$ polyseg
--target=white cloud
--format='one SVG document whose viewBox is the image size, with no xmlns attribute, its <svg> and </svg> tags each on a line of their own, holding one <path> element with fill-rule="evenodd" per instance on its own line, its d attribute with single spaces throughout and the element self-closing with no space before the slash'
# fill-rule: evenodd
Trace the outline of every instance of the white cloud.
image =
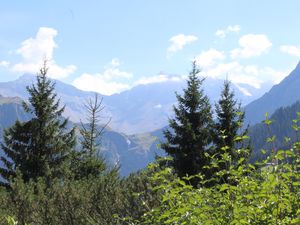
<svg viewBox="0 0 300 225">
<path fill-rule="evenodd" d="M 49 68 L 48 72 L 48 76 L 52 78 L 57 79 L 66 77 L 70 74 L 71 74 L 76 70 L 76 66 L 74 65 L 68 65 L 64 67 L 61 67 L 57 65 L 54 61 L 51 61 L 47 60 L 47 67 Z M 23 73 L 27 73 L 36 74 L 39 70 L 43 64 L 43 63 L 42 59 L 40 62 L 36 63 L 18 63 L 14 65 L 13 64 L 12 70 L 15 72 Z"/>
<path fill-rule="evenodd" d="M 225 53 L 212 48 L 206 51 L 203 51 L 202 53 L 195 57 L 195 58 L 197 65 L 198 65 L 203 68 L 211 66 L 215 64 L 217 60 L 221 60 L 225 59 Z"/>
<path fill-rule="evenodd" d="M 27 39 L 21 43 L 21 47 L 14 52 L 22 57 L 22 61 L 12 66 L 11 70 L 15 72 L 24 73 L 37 73 L 42 65 L 44 60 L 47 60 L 49 69 L 49 76 L 53 78 L 62 78 L 67 76 L 72 73 L 76 70 L 76 65 L 69 65 L 65 67 L 58 66 L 53 58 L 54 49 L 58 47 L 54 39 L 58 33 L 55 29 L 47 27 L 40 27 L 35 37 Z"/>
<path fill-rule="evenodd" d="M 72 84 L 76 87 L 82 90 L 89 91 L 94 91 L 98 92 L 102 94 L 109 95 L 122 92 L 131 88 L 138 85 L 145 85 L 154 83 L 173 82 L 180 82 L 185 80 L 187 76 L 172 75 L 158 74 L 160 75 L 146 77 L 142 77 L 132 82 L 133 74 L 128 72 L 122 71 L 119 68 L 120 63 L 114 63 L 120 61 L 117 59 L 113 59 L 105 68 L 103 72 L 99 73 L 92 74 L 88 73 L 84 73 L 73 81 Z M 155 107 L 159 109 L 159 106 Z"/>
<path fill-rule="evenodd" d="M 128 89 L 131 87 L 127 84 L 128 83 L 119 81 L 123 79 L 127 80 L 131 78 L 132 78 L 133 74 L 128 72 L 122 71 L 118 68 L 120 64 L 119 60 L 115 58 L 110 63 L 105 69 L 102 73 L 97 73 L 93 74 L 85 73 L 80 76 L 73 81 L 73 85 L 80 89 L 87 91 L 93 91 L 98 92 L 102 94 L 109 95 L 116 93 L 120 93 L 120 92 Z"/>
<path fill-rule="evenodd" d="M 239 40 L 239 42 L 240 48 L 233 49 L 231 52 L 231 56 L 233 59 L 240 58 L 248 58 L 256 56 L 260 56 L 262 54 L 267 52 L 268 50 L 272 45 L 272 44 L 266 35 L 262 34 L 249 34 L 242 36 Z"/>
<path fill-rule="evenodd" d="M 102 94 L 109 95 L 116 93 L 119 93 L 130 88 L 130 86 L 126 84 L 114 81 L 104 79 L 102 75 L 103 74 L 90 74 L 84 73 L 73 81 L 73 85 L 78 88 L 82 90 L 89 91 L 93 91 L 98 92 Z"/>
<path fill-rule="evenodd" d="M 229 25 L 228 27 L 224 29 L 220 29 L 216 31 L 215 35 L 221 38 L 225 38 L 227 34 L 231 32 L 238 33 L 240 30 L 240 26 L 238 25 Z"/>
<path fill-rule="evenodd" d="M 233 83 L 238 84 L 246 84 L 253 87 L 257 89 L 260 89 L 263 82 L 264 81 L 258 78 L 259 77 L 251 76 L 251 74 L 243 73 L 245 74 L 238 74 L 234 73 L 229 75 L 229 78 Z"/>
<path fill-rule="evenodd" d="M 263 68 L 260 72 L 260 73 L 265 74 L 265 76 L 272 78 L 270 79 L 273 84 L 277 84 L 281 82 L 290 72 L 291 70 L 284 71 L 280 71 L 274 70 L 275 69 L 268 67 Z"/>
<path fill-rule="evenodd" d="M 221 63 L 207 69 L 203 70 L 204 76 L 215 78 L 225 79 L 226 77 L 238 86 L 244 84 L 251 86 L 257 89 L 261 88 L 262 84 L 266 82 L 270 83 L 275 84 L 279 83 L 288 73 L 284 71 L 278 71 L 273 69 L 269 67 L 259 67 L 255 65 L 242 65 L 236 61 L 225 63 Z M 242 92 L 246 93 L 247 89 L 243 90 L 240 88 Z"/>
<path fill-rule="evenodd" d="M 190 35 L 178 34 L 178 35 L 171 37 L 169 41 L 171 42 L 171 44 L 167 50 L 167 55 L 168 57 L 172 55 L 176 52 L 182 49 L 185 45 L 189 44 L 198 40 L 198 37 L 194 36 L 195 35 Z"/>
<path fill-rule="evenodd" d="M 15 51 L 23 57 L 23 59 L 27 60 L 30 62 L 34 61 L 39 62 L 40 60 L 44 58 L 48 59 L 52 59 L 53 53 L 54 48 L 57 48 L 57 45 L 54 40 L 58 33 L 56 29 L 45 27 L 40 27 L 37 33 L 35 38 L 30 38 L 22 42 L 21 47 Z"/>
<path fill-rule="evenodd" d="M 10 62 L 3 60 L 4 61 L 0 61 L 0 67 L 8 67 L 10 64 Z"/>
<path fill-rule="evenodd" d="M 300 57 L 300 46 L 288 45 L 283 45 L 279 47 L 281 48 L 280 49 L 281 51 L 297 57 Z"/>
<path fill-rule="evenodd" d="M 139 85 L 142 84 L 142 85 L 154 83 L 160 83 L 170 81 L 175 82 L 179 82 L 183 80 L 185 78 L 181 76 L 173 76 L 161 74 L 159 75 L 148 77 L 144 77 L 135 82 L 135 85 Z"/>
<path fill-rule="evenodd" d="M 227 75 L 228 74 L 233 72 L 238 73 L 242 71 L 242 66 L 237 62 L 231 62 L 227 63 L 221 63 L 216 65 L 216 66 L 203 71 L 205 76 L 206 76 L 214 78 L 225 78 Z"/>
<path fill-rule="evenodd" d="M 143 77 L 133 82 L 133 77 L 132 73 L 120 70 L 118 60 L 114 59 L 104 70 L 103 72 L 94 74 L 84 73 L 73 81 L 73 85 L 80 89 L 88 91 L 95 91 L 104 94 L 109 95 L 133 88 L 133 86 L 167 82 L 181 82 L 185 80 L 187 76 L 172 75 L 160 74 L 155 76 Z M 277 84 L 288 74 L 287 72 L 279 71 L 273 69 L 269 67 L 260 67 L 256 65 L 243 65 L 236 61 L 229 62 L 217 63 L 203 69 L 202 74 L 206 77 L 225 79 L 226 77 L 234 83 L 239 89 L 239 90 L 249 97 L 253 94 L 244 86 L 246 84 L 256 89 L 260 89 L 264 83 Z"/>
</svg>

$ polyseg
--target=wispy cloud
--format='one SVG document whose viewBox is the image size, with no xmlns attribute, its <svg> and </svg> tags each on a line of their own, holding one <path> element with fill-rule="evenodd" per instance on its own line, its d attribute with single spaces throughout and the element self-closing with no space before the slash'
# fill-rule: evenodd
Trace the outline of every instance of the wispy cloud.
<svg viewBox="0 0 300 225">
<path fill-rule="evenodd" d="M 134 76 L 132 73 L 120 70 L 119 66 L 121 65 L 119 59 L 113 58 L 109 65 L 105 67 L 104 71 L 99 73 L 84 73 L 73 81 L 73 85 L 80 89 L 88 91 L 93 91 L 98 92 L 102 94 L 109 95 L 116 93 L 119 93 L 130 88 L 130 86 L 127 81 Z"/>
<path fill-rule="evenodd" d="M 8 67 L 10 64 L 11 63 L 5 60 L 1 61 L 0 62 L 0 67 Z"/>
<path fill-rule="evenodd" d="M 224 29 L 220 29 L 216 31 L 215 35 L 221 38 L 225 38 L 227 35 L 228 34 L 232 32 L 237 33 L 240 31 L 240 26 L 238 25 L 229 25 L 228 27 Z"/>
<path fill-rule="evenodd" d="M 225 59 L 225 55 L 224 52 L 216 50 L 216 49 L 211 48 L 211 49 L 202 52 L 198 55 L 195 58 L 196 63 L 202 68 L 205 68 L 214 65 L 217 61 Z"/>
<path fill-rule="evenodd" d="M 160 75 L 153 76 L 140 78 L 140 79 L 135 82 L 135 85 L 139 85 L 141 84 L 146 85 L 144 84 L 158 83 L 169 82 L 167 81 L 178 82 L 183 81 L 184 77 L 183 76 L 179 76 L 171 75 L 160 74 Z"/>
<path fill-rule="evenodd" d="M 248 58 L 262 55 L 262 54 L 267 52 L 272 45 L 271 41 L 270 41 L 266 35 L 262 34 L 249 34 L 242 36 L 239 40 L 239 42 L 240 48 L 233 49 L 231 52 L 231 56 L 233 59 L 242 58 Z"/>
<path fill-rule="evenodd" d="M 204 75 L 208 77 L 223 79 L 227 77 L 234 83 L 238 85 L 245 84 L 254 87 L 252 88 L 260 89 L 262 85 L 266 82 L 273 84 L 279 83 L 288 73 L 287 71 L 279 71 L 274 69 L 270 67 L 260 67 L 256 65 L 243 65 L 236 61 L 231 61 L 233 62 L 219 63 L 214 66 L 207 69 L 203 70 Z"/>
<path fill-rule="evenodd" d="M 300 46 L 290 45 L 282 45 L 281 47 L 280 45 L 280 50 L 285 53 L 298 57 L 300 57 Z"/>
<path fill-rule="evenodd" d="M 171 56 L 178 51 L 182 49 L 188 44 L 189 44 L 198 40 L 198 37 L 193 35 L 189 35 L 179 34 L 178 35 L 171 37 L 169 41 L 170 41 L 171 45 L 168 47 L 167 52 L 167 57 L 169 57 Z"/>
</svg>

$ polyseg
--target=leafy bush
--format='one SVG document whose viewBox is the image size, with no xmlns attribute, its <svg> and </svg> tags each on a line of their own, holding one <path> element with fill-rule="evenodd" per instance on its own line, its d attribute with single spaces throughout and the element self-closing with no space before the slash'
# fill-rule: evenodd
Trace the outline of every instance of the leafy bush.
<svg viewBox="0 0 300 225">
<path fill-rule="evenodd" d="M 167 168 L 154 174 L 153 180 L 160 183 L 154 190 L 162 194 L 161 201 L 158 207 L 153 208 L 142 217 L 140 221 L 132 221 L 136 224 L 187 224 L 191 225 L 196 224 L 300 224 L 300 194 L 299 190 L 300 182 L 300 157 L 296 153 L 300 147 L 300 143 L 295 143 L 292 149 L 285 151 L 279 151 L 274 155 L 256 167 L 249 165 L 241 164 L 237 167 L 231 166 L 227 171 L 221 171 L 214 175 L 213 179 L 217 180 L 227 174 L 229 182 L 217 184 L 209 188 L 204 184 L 208 181 L 201 178 L 198 188 L 194 188 L 189 183 L 191 177 L 187 177 L 183 180 L 178 178 L 169 179 L 169 174 L 171 170 Z M 196 176 L 202 178 L 201 174 Z"/>
</svg>

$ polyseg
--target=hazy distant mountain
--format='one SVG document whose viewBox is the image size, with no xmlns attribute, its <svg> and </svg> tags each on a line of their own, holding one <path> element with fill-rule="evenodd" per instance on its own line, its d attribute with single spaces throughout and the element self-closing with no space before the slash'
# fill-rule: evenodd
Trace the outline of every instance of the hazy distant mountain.
<svg viewBox="0 0 300 225">
<path fill-rule="evenodd" d="M 119 94 L 115 94 L 104 98 L 106 104 L 112 116 L 112 121 L 111 125 L 114 129 L 130 134 L 135 133 L 148 132 L 162 127 L 168 124 L 168 118 L 173 115 L 172 107 L 177 101 L 175 94 L 174 92 L 181 93 L 187 82 L 183 81 L 179 82 L 169 81 L 168 82 L 148 84 L 146 85 L 140 85 L 133 88 L 131 90 L 125 91 Z M 210 98 L 212 103 L 218 100 L 223 84 L 223 80 L 217 79 L 207 78 L 204 82 L 205 91 Z M 237 87 L 233 85 L 237 98 L 244 104 L 248 103 L 256 97 L 259 97 L 259 94 L 264 94 L 256 91 L 254 96 L 248 96 L 242 93 Z"/>
<path fill-rule="evenodd" d="M 266 112 L 272 114 L 277 108 L 290 105 L 294 103 L 300 99 L 300 64 L 299 62 L 295 69 L 283 80 L 279 84 L 275 85 L 271 88 L 269 92 L 265 93 L 263 96 L 247 105 L 245 108 L 246 114 L 246 119 L 249 124 L 254 124 L 263 120 Z"/>
<path fill-rule="evenodd" d="M 24 121 L 29 119 L 30 115 L 24 112 L 23 108 L 21 104 L 22 100 L 19 98 L 6 97 L 0 96 L 0 141 L 2 141 L 3 133 L 4 129 L 14 124 L 16 120 Z M 1 150 L 0 151 L 0 157 L 3 154 Z"/>
<path fill-rule="evenodd" d="M 6 97 L 0 96 L 0 140 L 1 138 L 3 133 L 3 128 L 5 128 L 12 125 L 16 120 L 25 121 L 23 120 L 28 120 L 30 117 L 30 115 L 24 112 L 24 111 L 21 104 L 22 101 L 23 100 L 17 97 Z"/>
<path fill-rule="evenodd" d="M 172 116 L 172 106 L 177 103 L 175 92 L 181 93 L 186 84 L 186 81 L 166 81 L 168 82 L 145 84 L 147 85 L 139 85 L 127 91 L 109 96 L 102 95 L 105 108 L 102 115 L 104 124 L 111 117 L 110 127 L 114 130 L 128 134 L 141 133 L 156 130 L 168 124 L 168 117 Z M 88 98 L 93 97 L 94 93 L 80 90 L 70 85 L 59 81 L 55 81 L 57 94 L 61 99 L 62 103 L 66 104 L 66 108 L 64 116 L 68 117 L 74 122 L 85 121 L 85 109 L 83 105 Z M 0 94 L 4 96 L 17 96 L 27 100 L 28 95 L 25 87 L 35 82 L 35 77 L 31 75 L 24 75 L 14 81 L 0 83 Z M 218 79 L 207 78 L 204 83 L 205 91 L 211 99 L 212 103 L 216 101 L 219 97 L 223 81 Z M 260 96 L 265 89 L 253 91 L 250 86 L 243 86 L 254 94 L 250 96 L 243 94 L 238 87 L 234 86 L 237 98 L 244 104 L 248 103 L 252 100 Z"/>
<path fill-rule="evenodd" d="M 84 107 L 82 107 L 83 103 L 90 97 L 92 97 L 95 93 L 82 91 L 72 86 L 56 80 L 56 91 L 58 95 L 61 99 L 62 103 L 66 104 L 66 108 L 64 116 L 69 117 L 72 121 L 76 122 L 80 122 L 80 119 L 84 121 L 85 116 L 85 112 Z M 13 97 L 17 96 L 25 100 L 28 98 L 28 93 L 25 86 L 32 85 L 35 81 L 35 76 L 28 74 L 26 74 L 14 81 L 4 82 L 0 83 L 0 95 L 8 97 Z"/>
</svg>

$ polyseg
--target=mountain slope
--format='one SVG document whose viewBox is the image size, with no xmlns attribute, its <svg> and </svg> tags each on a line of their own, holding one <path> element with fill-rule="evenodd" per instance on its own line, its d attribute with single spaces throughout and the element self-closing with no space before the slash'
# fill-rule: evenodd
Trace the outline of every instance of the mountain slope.
<svg viewBox="0 0 300 225">
<path fill-rule="evenodd" d="M 276 110 L 269 118 L 273 121 L 269 127 L 263 123 L 259 123 L 254 125 L 249 128 L 249 134 L 253 149 L 251 160 L 253 162 L 260 159 L 264 158 L 260 151 L 261 149 L 265 149 L 269 155 L 270 151 L 274 146 L 277 150 L 280 149 L 285 149 L 291 146 L 289 145 L 295 141 L 299 141 L 300 136 L 298 131 L 297 133 L 292 127 L 295 123 L 295 119 L 300 117 L 297 117 L 297 112 L 300 112 L 300 101 L 298 101 L 291 105 L 286 107 L 282 107 Z M 276 138 L 274 143 L 267 143 L 267 138 L 273 136 L 273 134 Z M 286 142 L 286 138 L 290 138 L 289 142 Z M 300 125 L 298 121 L 297 126 Z"/>
<path fill-rule="evenodd" d="M 264 94 L 263 96 L 247 105 L 245 108 L 246 116 L 246 122 L 253 124 L 257 123 L 263 120 L 266 112 L 272 114 L 277 108 L 290 105 L 300 99 L 300 61 L 295 69 L 283 80 L 278 84 L 273 86 L 270 91 Z"/>
<path fill-rule="evenodd" d="M 30 115 L 24 112 L 22 105 L 21 106 L 22 101 L 20 98 L 14 97 L 6 97 L 0 96 L 0 140 L 2 137 L 3 133 L 3 129 L 8 127 L 14 124 L 16 120 L 25 121 L 23 120 L 28 120 L 30 117 Z"/>
</svg>

